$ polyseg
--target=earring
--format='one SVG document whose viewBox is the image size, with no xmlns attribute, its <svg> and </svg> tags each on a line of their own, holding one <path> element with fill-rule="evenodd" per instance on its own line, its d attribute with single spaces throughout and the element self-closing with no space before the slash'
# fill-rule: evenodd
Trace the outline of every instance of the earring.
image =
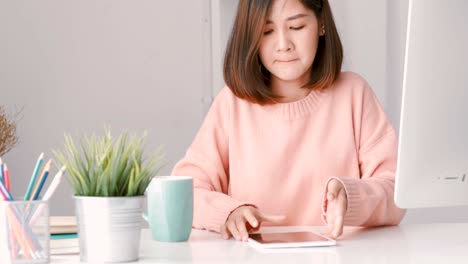
<svg viewBox="0 0 468 264">
<path fill-rule="evenodd" d="M 325 29 L 323 26 L 321 30 L 321 35 L 325 35 Z"/>
</svg>

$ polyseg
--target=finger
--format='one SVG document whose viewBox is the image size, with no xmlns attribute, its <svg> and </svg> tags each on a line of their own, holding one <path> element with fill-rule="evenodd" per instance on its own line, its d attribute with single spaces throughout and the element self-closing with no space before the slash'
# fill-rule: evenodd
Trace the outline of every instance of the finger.
<svg viewBox="0 0 468 264">
<path fill-rule="evenodd" d="M 326 232 L 327 236 L 333 239 L 335 238 L 334 236 L 336 220 L 336 214 L 332 213 L 327 213 L 327 230 Z"/>
<path fill-rule="evenodd" d="M 338 238 L 343 232 L 344 221 L 344 217 L 346 213 L 346 207 L 347 207 L 346 203 L 347 203 L 345 191 L 344 189 L 343 189 L 339 191 L 338 198 L 334 203 L 334 208 L 332 213 L 334 214 L 334 218 L 332 221 L 332 226 L 330 234 L 334 239 Z"/>
<path fill-rule="evenodd" d="M 282 215 L 272 215 L 266 214 L 262 212 L 259 212 L 258 216 L 259 216 L 262 222 L 280 223 L 286 220 L 286 216 Z"/>
<path fill-rule="evenodd" d="M 326 213 L 325 218 L 326 216 L 327 229 L 327 233 L 330 237 L 334 229 L 335 220 L 336 212 L 336 201 L 334 201 L 329 203 L 328 204 L 327 209 L 325 213 Z"/>
<path fill-rule="evenodd" d="M 334 229 L 335 218 L 331 215 L 332 214 L 327 212 L 327 217 L 326 215 L 327 223 L 327 229 L 326 234 L 327 232 L 328 236 L 332 236 L 331 235 Z"/>
<path fill-rule="evenodd" d="M 335 179 L 333 179 L 328 183 L 327 190 L 327 199 L 329 200 L 333 200 L 338 195 L 339 191 L 343 188 L 341 182 Z"/>
<path fill-rule="evenodd" d="M 238 232 L 239 230 L 240 239 L 238 240 L 245 241 L 246 241 L 248 236 L 248 232 L 246 228 L 246 224 L 245 219 L 241 218 L 238 218 L 236 221 L 236 225 Z"/>
<path fill-rule="evenodd" d="M 250 225 L 252 228 L 257 229 L 259 225 L 258 221 L 256 217 L 252 211 L 251 210 L 247 210 L 244 215 L 247 221 Z"/>
<path fill-rule="evenodd" d="M 332 236 L 336 239 L 337 238 L 342 234 L 343 230 L 343 225 L 344 219 L 343 215 L 337 215 L 334 222 L 334 227 L 332 232 Z"/>
<path fill-rule="evenodd" d="M 229 230 L 232 235 L 236 240 L 240 240 L 240 234 L 238 230 L 235 222 L 233 221 L 231 221 L 227 223 L 227 226 Z"/>
<path fill-rule="evenodd" d="M 222 225 L 220 229 L 221 234 L 222 238 L 226 240 L 230 238 L 231 234 L 226 225 Z"/>
<path fill-rule="evenodd" d="M 342 186 L 341 182 L 336 179 L 331 179 L 328 184 L 328 188 L 326 188 L 330 191 L 334 191 L 332 192 L 337 193 Z"/>
<path fill-rule="evenodd" d="M 347 205 L 348 207 L 347 202 L 348 202 L 346 192 L 344 188 L 343 187 L 340 191 L 339 196 L 338 194 L 338 199 L 339 199 L 341 204 L 343 208 L 343 215 L 345 215 L 347 211 Z"/>
</svg>

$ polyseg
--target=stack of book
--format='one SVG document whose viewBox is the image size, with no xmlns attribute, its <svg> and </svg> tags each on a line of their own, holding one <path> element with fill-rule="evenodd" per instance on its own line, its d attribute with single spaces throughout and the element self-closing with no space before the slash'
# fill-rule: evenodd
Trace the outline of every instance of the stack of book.
<svg viewBox="0 0 468 264">
<path fill-rule="evenodd" d="M 52 255 L 75 254 L 79 253 L 79 245 L 77 231 L 77 224 L 75 216 L 50 216 L 49 220 L 51 237 L 50 242 L 50 254 Z"/>
</svg>

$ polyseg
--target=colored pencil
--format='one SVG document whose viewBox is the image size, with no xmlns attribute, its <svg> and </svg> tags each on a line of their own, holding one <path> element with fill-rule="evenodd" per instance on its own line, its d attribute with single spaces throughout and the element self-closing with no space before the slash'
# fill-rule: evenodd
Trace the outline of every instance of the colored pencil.
<svg viewBox="0 0 468 264">
<path fill-rule="evenodd" d="M 4 171 L 3 173 L 4 169 L 4 165 L 2 160 L 0 157 L 0 181 L 4 183 Z"/>
<path fill-rule="evenodd" d="M 5 186 L 7 189 L 7 190 L 11 192 L 10 179 L 9 171 L 7 165 L 8 164 L 4 164 L 4 176 Z"/>
<path fill-rule="evenodd" d="M 8 201 L 13 201 L 13 198 L 11 194 L 6 188 L 3 182 L 0 182 L 0 191 L 7 202 Z"/>
<path fill-rule="evenodd" d="M 43 201 L 49 201 L 52 196 L 61 182 L 61 180 L 66 169 L 64 165 L 60 170 L 54 177 L 48 188 L 44 194 L 42 198 Z M 34 213 L 29 222 L 32 225 L 36 222 L 41 213 L 44 208 L 44 204 L 41 204 L 37 210 Z"/>
<path fill-rule="evenodd" d="M 44 168 L 41 174 L 41 177 L 37 180 L 36 185 L 31 195 L 30 200 L 37 200 L 45 182 L 49 174 L 50 168 L 50 167 L 52 160 L 49 160 L 44 167 Z"/>
<path fill-rule="evenodd" d="M 56 190 L 61 181 L 61 180 L 66 169 L 66 168 L 64 165 L 55 176 L 48 188 L 43 197 L 43 200 L 48 201 L 54 193 Z"/>
<path fill-rule="evenodd" d="M 24 211 L 20 208 L 16 208 L 14 203 L 6 205 L 6 213 L 10 224 L 10 228 L 9 232 L 11 256 L 13 260 L 17 258 L 18 249 L 17 246 L 19 245 L 24 255 L 23 257 L 27 259 L 35 259 L 47 257 L 41 245 L 35 236 L 29 224 L 24 218 L 27 214 L 28 210 Z M 7 202 L 15 200 L 11 194 L 10 177 L 8 168 L 5 163 L 2 162 L 0 169 L 3 178 L 0 182 L 0 193 L 1 195 L 0 200 L 3 200 Z M 34 194 L 35 197 L 39 195 L 49 172 L 50 166 L 50 161 L 48 167 L 44 168 L 44 172 L 41 177 Z M 37 171 L 39 170 L 41 161 L 36 164 L 36 168 L 33 177 L 37 178 Z M 40 159 L 42 160 L 43 154 L 41 154 Z M 35 180 L 29 183 L 34 182 Z M 29 207 L 28 203 L 27 207 Z"/>
<path fill-rule="evenodd" d="M 33 188 L 36 182 L 38 174 L 39 171 L 43 161 L 44 153 L 41 153 L 38 159 L 30 181 L 24 198 L 27 202 L 28 199 L 29 201 L 32 194 Z"/>
</svg>

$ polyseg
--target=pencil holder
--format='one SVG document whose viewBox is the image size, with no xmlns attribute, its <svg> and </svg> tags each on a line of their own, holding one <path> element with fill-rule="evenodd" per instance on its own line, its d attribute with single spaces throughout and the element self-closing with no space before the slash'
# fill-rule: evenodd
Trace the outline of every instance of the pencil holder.
<svg viewBox="0 0 468 264">
<path fill-rule="evenodd" d="M 49 228 L 49 209 L 47 201 L 0 201 L 0 263 L 49 263 L 49 241 L 50 237 Z"/>
</svg>

